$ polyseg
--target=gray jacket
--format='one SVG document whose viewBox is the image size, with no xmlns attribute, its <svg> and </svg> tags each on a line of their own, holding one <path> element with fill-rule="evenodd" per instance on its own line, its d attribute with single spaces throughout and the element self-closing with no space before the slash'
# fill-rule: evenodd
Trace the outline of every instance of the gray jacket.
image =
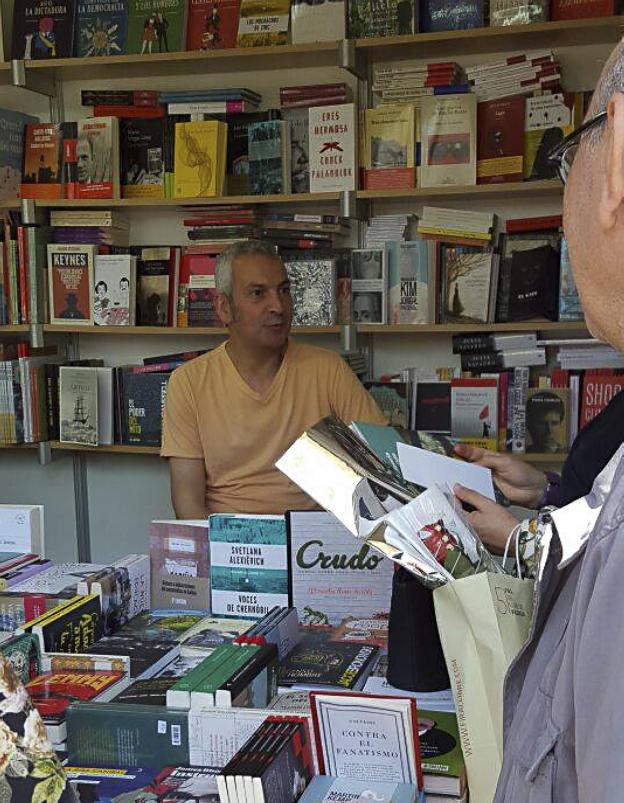
<svg viewBox="0 0 624 803">
<path fill-rule="evenodd" d="M 590 495 L 553 514 L 554 523 L 547 538 L 536 590 L 536 608 L 530 637 L 508 672 L 505 685 L 504 716 L 504 760 L 493 803 L 616 803 L 624 798 L 624 552 L 624 447 L 620 449 L 596 481 Z"/>
</svg>

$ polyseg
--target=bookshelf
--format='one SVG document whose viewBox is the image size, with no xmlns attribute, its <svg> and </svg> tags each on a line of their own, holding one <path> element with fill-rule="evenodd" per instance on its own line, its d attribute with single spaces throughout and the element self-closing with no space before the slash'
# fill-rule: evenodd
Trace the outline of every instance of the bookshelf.
<svg viewBox="0 0 624 803">
<path fill-rule="evenodd" d="M 145 198 L 98 199 L 88 200 L 52 199 L 34 201 L 36 207 L 48 209 L 81 208 L 87 209 L 96 208 L 124 208 L 205 206 L 226 204 L 249 205 L 264 204 L 299 204 L 337 202 L 340 197 L 339 193 L 303 193 L 299 194 L 269 195 L 229 195 L 225 196 L 163 199 Z"/>
<path fill-rule="evenodd" d="M 82 326 L 78 325 L 70 326 L 46 324 L 43 327 L 44 332 L 74 334 L 96 336 L 114 335 L 127 336 L 157 336 L 168 335 L 175 336 L 227 335 L 227 328 L 211 327 L 183 327 L 183 328 L 163 326 Z M 341 326 L 305 326 L 303 327 L 293 327 L 292 334 L 298 335 L 340 334 Z"/>
<path fill-rule="evenodd" d="M 6 325 L 0 326 L 0 335 L 4 335 L 19 334 L 28 333 L 30 328 L 28 324 L 19 324 L 17 325 Z"/>
</svg>

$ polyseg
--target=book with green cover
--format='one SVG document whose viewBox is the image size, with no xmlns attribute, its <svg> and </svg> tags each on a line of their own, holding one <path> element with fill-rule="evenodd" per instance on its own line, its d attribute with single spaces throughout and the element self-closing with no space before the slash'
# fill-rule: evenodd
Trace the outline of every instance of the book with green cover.
<svg viewBox="0 0 624 803">
<path fill-rule="evenodd" d="M 392 469 L 401 474 L 397 448 L 397 443 L 408 443 L 395 428 L 391 426 L 381 425 L 358 421 L 354 421 L 351 425 L 351 428 L 369 447 L 382 461 Z"/>
<path fill-rule="evenodd" d="M 207 657 L 193 669 L 174 683 L 167 693 L 167 705 L 182 708 L 190 708 L 191 700 L 191 692 L 198 687 L 201 681 L 215 671 L 219 666 L 232 657 L 233 650 L 238 648 L 234 645 L 224 645 L 215 649 L 211 655 Z"/>
<path fill-rule="evenodd" d="M 191 692 L 191 708 L 195 709 L 207 706 L 211 707 L 215 705 L 216 692 L 233 676 L 243 667 L 247 665 L 261 649 L 258 645 L 250 645 L 246 644 L 235 647 L 235 651 L 230 658 L 216 668 L 214 672 L 200 679 L 199 683 Z"/>
<path fill-rule="evenodd" d="M 129 0 L 126 53 L 131 54 L 142 54 L 149 55 L 159 53 L 183 51 L 185 46 L 187 10 L 188 0 Z"/>
<path fill-rule="evenodd" d="M 144 705 L 79 703 L 68 706 L 66 717 L 68 737 L 67 748 L 69 763 L 74 766 L 126 767 L 131 766 L 189 766 L 188 712 L 160 706 Z"/>
<path fill-rule="evenodd" d="M 465 765 L 460 742 L 457 719 L 454 713 L 426 710 L 419 707 L 418 713 L 421 761 L 424 781 L 424 789 L 427 794 L 436 794 L 461 796 L 466 786 L 466 776 Z"/>
</svg>

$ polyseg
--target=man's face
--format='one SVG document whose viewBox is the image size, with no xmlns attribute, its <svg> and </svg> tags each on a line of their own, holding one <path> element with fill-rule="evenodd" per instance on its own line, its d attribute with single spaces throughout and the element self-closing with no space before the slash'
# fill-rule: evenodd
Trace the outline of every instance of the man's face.
<svg viewBox="0 0 624 803">
<path fill-rule="evenodd" d="M 293 308 L 289 281 L 284 265 L 277 257 L 273 258 L 262 255 L 245 255 L 235 259 L 232 268 L 232 298 L 230 302 L 222 295 L 218 301 L 218 311 L 224 323 L 228 324 L 231 335 L 248 344 L 251 350 L 262 348 L 272 350 L 281 350 L 287 339 L 291 327 Z"/>
<path fill-rule="evenodd" d="M 547 452 L 556 450 L 560 446 L 556 436 L 557 430 L 561 423 L 560 414 L 555 410 L 550 410 L 535 418 L 531 428 L 531 435 L 535 445 L 539 451 Z"/>
<path fill-rule="evenodd" d="M 355 322 L 365 323 L 374 321 L 374 312 L 372 300 L 370 296 L 366 294 L 359 294 L 354 298 L 353 305 L 353 314 Z"/>
<path fill-rule="evenodd" d="M 86 183 L 90 180 L 91 176 L 92 158 L 89 143 L 83 139 L 78 142 L 76 151 L 77 157 L 77 172 L 79 182 Z"/>
</svg>

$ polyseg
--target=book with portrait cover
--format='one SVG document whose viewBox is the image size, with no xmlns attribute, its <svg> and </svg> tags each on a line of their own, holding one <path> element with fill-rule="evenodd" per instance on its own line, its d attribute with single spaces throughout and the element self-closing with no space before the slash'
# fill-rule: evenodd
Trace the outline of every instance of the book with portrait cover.
<svg viewBox="0 0 624 803">
<path fill-rule="evenodd" d="M 94 446 L 98 446 L 98 379 L 97 368 L 61 366 L 60 371 L 59 389 L 60 407 L 60 441 Z"/>
<path fill-rule="evenodd" d="M 508 97 L 477 103 L 477 128 L 478 132 L 477 151 L 477 184 L 523 181 L 523 169 L 524 137 L 523 132 L 526 98 L 522 95 Z"/>
<path fill-rule="evenodd" d="M 484 27 L 484 0 L 420 0 L 420 32 L 430 32 L 452 30 L 460 30 Z"/>
<path fill-rule="evenodd" d="M 113 56 L 126 54 L 126 41 L 128 0 L 78 0 L 76 16 L 74 56 L 81 57 Z"/>
<path fill-rule="evenodd" d="M 68 58 L 73 55 L 74 28 L 76 0 L 20 0 L 14 4 L 11 59 L 24 60 L 32 60 Z"/>
<path fill-rule="evenodd" d="M 285 265 L 291 285 L 291 293 L 293 301 L 293 326 L 333 326 L 336 321 L 336 259 L 305 259 L 285 262 Z"/>
<path fill-rule="evenodd" d="M 76 146 L 77 178 L 76 197 L 79 199 L 120 198 L 120 159 L 119 136 L 119 119 L 115 117 L 99 117 L 80 120 L 77 125 L 77 142 Z"/>
<path fill-rule="evenodd" d="M 356 121 L 355 104 L 342 104 L 309 108 L 309 158 L 310 192 L 337 192 L 355 190 L 357 170 L 356 153 Z"/>
<path fill-rule="evenodd" d="M 308 193 L 310 187 L 309 164 L 309 141 L 308 108 L 299 108 L 295 109 L 283 109 L 282 118 L 290 124 L 290 153 L 291 175 L 291 193 Z"/>
<path fill-rule="evenodd" d="M 416 109 L 413 103 L 397 103 L 384 105 L 364 111 L 364 163 L 361 168 L 364 189 L 389 189 L 414 187 L 416 176 Z"/>
<path fill-rule="evenodd" d="M 96 255 L 95 260 L 94 275 L 93 308 L 94 324 L 102 326 L 130 326 L 135 324 L 136 292 L 136 257 L 126 254 L 116 254 L 112 255 Z"/>
<path fill-rule="evenodd" d="M 60 124 L 44 123 L 30 123 L 25 126 L 24 137 L 23 168 L 22 172 L 21 197 L 25 199 L 60 199 L 63 195 L 62 170 L 62 130 Z"/>
<path fill-rule="evenodd" d="M 123 118 L 120 126 L 121 146 L 121 189 L 123 197 L 132 198 L 140 197 L 165 198 L 165 184 L 164 161 L 166 142 L 166 124 L 164 118 L 143 119 L 139 118 Z"/>
<path fill-rule="evenodd" d="M 262 4 L 255 0 L 241 0 L 237 40 L 237 47 L 249 47 L 279 45 L 286 44 L 288 39 L 291 0 L 263 0 Z"/>
<path fill-rule="evenodd" d="M 384 0 L 384 2 L 375 3 L 370 0 L 352 0 L 348 5 L 348 38 L 360 38 L 394 36 L 404 34 L 417 33 L 419 29 L 418 20 L 419 11 L 418 0 Z"/>
<path fill-rule="evenodd" d="M 388 310 L 387 293 L 388 280 L 387 275 L 387 260 L 385 251 L 380 249 L 355 249 L 351 250 L 352 268 L 351 288 L 352 294 L 351 308 L 354 323 L 369 324 L 386 323 Z"/>
<path fill-rule="evenodd" d="M 12 200 L 20 197 L 20 185 L 22 181 L 22 173 L 24 166 L 24 152 L 26 125 L 35 125 L 38 119 L 32 116 L 6 109 L 0 109 L 0 200 Z"/>
<path fill-rule="evenodd" d="M 455 185 L 476 185 L 476 165 L 477 111 L 476 95 L 468 93 L 451 95 L 428 96 L 422 97 L 420 117 L 421 161 L 420 184 L 424 187 Z"/>
<path fill-rule="evenodd" d="M 240 0 L 188 0 L 188 17 L 186 43 L 186 50 L 209 50 L 235 47 L 238 31 Z"/>
<path fill-rule="evenodd" d="M 181 51 L 185 49 L 185 43 L 187 20 L 187 0 L 129 0 L 127 38 L 127 54 L 150 54 Z"/>
<path fill-rule="evenodd" d="M 611 16 L 617 14 L 617 4 L 616 0 L 551 0 L 551 20 L 559 20 Z"/>
<path fill-rule="evenodd" d="M 95 257 L 98 247 L 93 245 L 59 244 L 50 243 L 48 247 L 48 276 L 50 324 L 68 324 L 93 325 L 93 310 L 91 301 L 93 284 Z"/>
<path fill-rule="evenodd" d="M 210 579 L 209 530 L 206 522 L 190 521 L 161 520 L 150 522 L 151 609 L 195 611 L 210 613 Z"/>
<path fill-rule="evenodd" d="M 526 403 L 526 451 L 537 453 L 559 453 L 566 452 L 568 447 L 568 406 L 569 392 L 568 388 L 551 388 L 546 389 L 534 388 L 528 388 Z"/>
</svg>

